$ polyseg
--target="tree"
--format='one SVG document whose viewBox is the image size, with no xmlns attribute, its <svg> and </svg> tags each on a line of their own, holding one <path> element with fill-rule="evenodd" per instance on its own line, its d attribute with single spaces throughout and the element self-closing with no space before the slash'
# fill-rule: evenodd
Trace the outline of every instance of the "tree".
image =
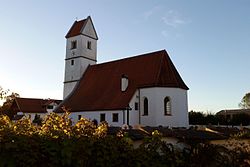
<svg viewBox="0 0 250 167">
<path fill-rule="evenodd" d="M 35 114 L 35 117 L 33 121 L 32 122 L 32 123 L 36 123 L 37 125 L 41 125 L 43 120 L 42 119 L 40 116 L 41 115 Z"/>
<path fill-rule="evenodd" d="M 0 100 L 3 100 L 6 96 L 9 90 L 4 90 L 0 85 Z"/>
<path fill-rule="evenodd" d="M 189 114 L 189 124 L 194 125 L 202 125 L 206 124 L 205 121 L 205 116 L 202 112 L 198 112 L 190 111 Z"/>
<path fill-rule="evenodd" d="M 250 109 L 250 92 L 248 93 L 246 93 L 239 104 L 239 108 L 240 107 L 244 109 Z"/>
<path fill-rule="evenodd" d="M 8 115 L 10 117 L 12 117 L 12 115 L 8 112 L 13 102 L 16 97 L 20 97 L 21 96 L 17 93 L 13 92 L 12 93 L 8 95 L 9 90 L 6 91 L 4 90 L 0 87 L 0 99 L 5 99 L 5 101 L 1 107 L 0 105 L 0 113 Z"/>
<path fill-rule="evenodd" d="M 0 85 L 0 102 L 5 99 L 6 99 L 7 94 L 9 90 L 4 90 Z M 0 114 L 2 114 L 2 107 L 0 103 Z"/>
<path fill-rule="evenodd" d="M 213 125 L 217 125 L 219 123 L 219 119 L 218 118 L 215 114 L 209 113 L 208 113 L 205 118 L 206 122 L 207 125 L 212 124 Z"/>
</svg>

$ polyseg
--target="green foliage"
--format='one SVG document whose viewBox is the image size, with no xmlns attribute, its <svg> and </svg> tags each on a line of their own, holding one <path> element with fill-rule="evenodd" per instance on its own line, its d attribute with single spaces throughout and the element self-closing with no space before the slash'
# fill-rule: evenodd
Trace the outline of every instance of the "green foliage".
<svg viewBox="0 0 250 167">
<path fill-rule="evenodd" d="M 34 120 L 33 119 L 32 123 L 36 123 L 37 125 L 41 125 L 43 120 L 42 119 L 40 116 L 41 115 L 36 114 Z"/>
<path fill-rule="evenodd" d="M 4 99 L 6 96 L 9 90 L 4 90 L 0 85 L 0 100 Z"/>
<path fill-rule="evenodd" d="M 97 126 L 89 120 L 83 118 L 77 123 L 74 126 L 69 118 L 69 113 L 65 112 L 62 116 L 52 113 L 45 118 L 41 126 L 35 126 L 28 118 L 15 122 L 11 122 L 8 116 L 0 115 L 0 166 L 32 166 L 41 167 L 45 166 L 52 167 L 83 167 L 102 166 L 117 167 L 115 166 L 126 167 L 150 167 L 154 166 L 158 167 L 167 166 L 188 166 L 192 167 L 199 166 L 235 166 L 250 165 L 248 161 L 250 158 L 250 149 L 245 149 L 245 145 L 238 144 L 239 147 L 232 147 L 232 143 L 230 146 L 231 149 L 221 146 L 202 144 L 198 143 L 190 149 L 178 150 L 171 144 L 167 143 L 162 140 L 162 135 L 158 131 L 154 131 L 151 137 L 145 138 L 145 141 L 137 148 L 133 148 L 132 141 L 126 133 L 120 132 L 115 136 L 111 136 L 107 135 L 107 124 L 103 123 Z"/>
<path fill-rule="evenodd" d="M 239 138 L 237 137 L 233 137 L 225 144 L 224 145 L 227 149 L 228 147 L 227 152 L 231 155 L 229 161 L 232 165 L 230 166 L 250 166 L 250 141 L 248 140 L 239 140 Z"/>
<path fill-rule="evenodd" d="M 248 130 L 244 130 L 236 134 L 232 135 L 232 138 L 237 139 L 250 139 L 250 131 Z"/>
<path fill-rule="evenodd" d="M 192 111 L 190 112 L 189 113 L 189 124 L 194 125 L 201 125 L 205 124 L 205 115 L 201 112 L 196 112 Z"/>
<path fill-rule="evenodd" d="M 16 97 L 19 97 L 19 94 L 17 93 L 11 92 L 11 94 L 9 90 L 4 90 L 1 86 L 0 88 L 0 100 L 4 100 L 3 104 L 4 105 L 0 106 L 0 114 L 5 114 L 9 116 L 9 117 L 13 117 L 13 115 L 12 114 L 8 112 L 13 102 Z"/>
<path fill-rule="evenodd" d="M 231 160 L 232 156 L 229 150 L 222 146 L 218 145 L 204 144 L 200 143 L 192 150 L 190 158 L 191 166 L 194 166 L 198 164 L 201 166 L 207 166 L 211 167 L 216 166 L 234 166 Z"/>
<path fill-rule="evenodd" d="M 211 124 L 215 125 L 219 123 L 220 123 L 220 118 L 218 116 L 211 113 L 205 114 L 201 112 L 197 112 L 191 111 L 189 113 L 189 124 L 194 125 L 206 125 Z"/>
<path fill-rule="evenodd" d="M 152 132 L 152 137 L 146 138 L 144 142 L 142 143 L 138 149 L 134 150 L 136 157 L 137 165 L 140 166 L 160 166 L 185 166 L 185 162 L 186 164 L 188 163 L 184 161 L 184 157 L 182 155 L 179 151 L 175 149 L 173 145 L 161 140 L 161 134 L 157 131 Z"/>
<path fill-rule="evenodd" d="M 211 113 L 205 114 L 201 112 L 197 112 L 191 111 L 189 113 L 189 124 L 194 125 L 210 125 L 208 124 L 216 125 L 220 124 L 221 125 L 241 125 L 246 126 L 250 124 L 250 115 L 244 113 L 234 114 L 232 119 L 226 119 L 226 117 L 222 115 L 215 115 Z"/>
<path fill-rule="evenodd" d="M 239 104 L 239 108 L 240 107 L 244 109 L 250 109 L 250 92 L 248 93 L 246 93 Z"/>
<path fill-rule="evenodd" d="M 70 112 L 66 112 L 62 115 L 61 116 L 55 113 L 50 113 L 50 115 L 47 115 L 44 120 L 42 125 L 39 131 L 39 134 L 42 136 L 50 138 L 56 138 L 54 139 L 61 138 L 70 138 L 72 135 L 72 130 L 71 132 L 72 127 L 72 123 L 69 117 Z"/>
</svg>

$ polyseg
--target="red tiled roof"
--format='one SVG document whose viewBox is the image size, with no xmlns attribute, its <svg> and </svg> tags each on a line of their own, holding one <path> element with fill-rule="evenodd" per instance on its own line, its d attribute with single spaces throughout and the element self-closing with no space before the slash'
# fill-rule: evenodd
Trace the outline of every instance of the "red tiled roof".
<svg viewBox="0 0 250 167">
<path fill-rule="evenodd" d="M 137 88 L 146 87 L 171 87 L 180 88 L 188 90 L 188 88 L 183 81 L 177 71 L 165 50 L 161 50 L 163 51 L 159 51 L 138 56 L 119 60 L 95 65 L 92 65 L 88 67 L 77 86 L 69 96 L 61 103 L 56 112 L 61 112 L 61 107 L 64 106 L 74 112 L 79 111 L 109 110 L 123 109 L 127 106 L 135 92 Z M 129 82 L 128 87 L 125 92 L 122 92 L 120 87 L 121 85 L 121 79 L 122 75 L 127 75 Z"/>
<path fill-rule="evenodd" d="M 42 99 L 26 98 L 16 98 L 14 102 L 15 103 L 16 103 L 19 110 L 19 112 L 28 113 L 47 113 L 46 108 L 46 106 L 53 102 L 57 103 L 58 105 L 61 101 L 62 100 L 46 99 Z"/>
<path fill-rule="evenodd" d="M 81 31 L 83 27 L 84 26 L 87 19 L 83 19 L 85 20 L 75 21 L 74 23 L 65 37 L 67 38 L 79 35 L 81 34 Z"/>
<path fill-rule="evenodd" d="M 92 20 L 90 16 L 86 17 L 88 18 L 79 21 L 75 21 L 74 23 L 68 32 L 65 37 L 68 38 L 73 37 L 78 35 L 82 35 L 80 34 L 84 35 L 83 31 L 88 21 L 89 23 L 90 21 L 90 23 L 93 27 L 94 34 L 90 35 L 92 34 L 84 34 L 87 36 L 91 38 L 93 38 L 97 40 L 98 38 L 96 31 L 93 24 Z"/>
</svg>

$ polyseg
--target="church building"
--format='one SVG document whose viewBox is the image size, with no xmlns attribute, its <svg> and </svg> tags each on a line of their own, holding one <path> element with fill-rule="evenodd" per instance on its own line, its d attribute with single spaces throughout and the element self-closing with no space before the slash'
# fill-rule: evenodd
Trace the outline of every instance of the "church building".
<svg viewBox="0 0 250 167">
<path fill-rule="evenodd" d="M 93 24 L 91 17 L 85 19 L 80 21 L 75 21 L 66 36 L 66 51 L 63 101 L 54 111 L 58 113 L 63 112 L 61 107 L 65 107 L 70 110 L 73 122 L 76 122 L 83 117 L 99 122 L 107 121 L 110 126 L 121 126 L 125 125 L 134 126 L 139 125 L 141 126 L 188 127 L 188 111 L 187 92 L 188 88 L 182 79 L 166 51 L 162 50 L 104 63 L 97 64 L 97 43 L 98 37 Z"/>
</svg>

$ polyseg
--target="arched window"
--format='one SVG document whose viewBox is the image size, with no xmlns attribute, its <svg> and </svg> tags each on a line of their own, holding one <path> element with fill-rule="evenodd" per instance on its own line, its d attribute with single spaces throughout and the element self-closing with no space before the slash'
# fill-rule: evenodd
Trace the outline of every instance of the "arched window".
<svg viewBox="0 0 250 167">
<path fill-rule="evenodd" d="M 143 106 L 144 111 L 143 115 L 148 115 L 148 100 L 145 96 L 143 103 L 144 107 Z"/>
<path fill-rule="evenodd" d="M 164 102 L 164 115 L 171 115 L 171 102 L 169 97 L 165 97 Z"/>
</svg>

